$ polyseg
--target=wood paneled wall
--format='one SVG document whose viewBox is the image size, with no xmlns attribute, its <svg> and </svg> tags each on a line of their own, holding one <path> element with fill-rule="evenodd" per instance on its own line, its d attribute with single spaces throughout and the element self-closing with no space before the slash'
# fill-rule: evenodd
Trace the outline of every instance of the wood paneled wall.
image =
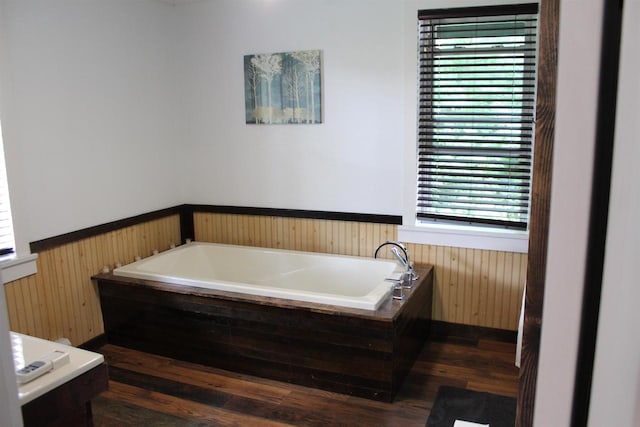
<svg viewBox="0 0 640 427">
<path fill-rule="evenodd" d="M 51 340 L 66 337 L 76 346 L 104 333 L 99 301 L 96 288 L 90 278 L 101 271 L 104 265 L 112 269 L 117 262 L 125 264 L 133 261 L 136 256 L 146 257 L 152 254 L 153 250 L 167 250 L 172 243 L 180 244 L 180 222 L 178 214 L 120 229 L 39 252 L 37 264 L 38 272 L 34 275 L 5 284 L 5 289 L 11 330 Z"/>
<path fill-rule="evenodd" d="M 354 222 L 252 215 L 205 213 L 195 212 L 194 217 L 195 240 L 201 241 L 306 251 L 359 256 L 372 256 L 379 242 L 396 239 L 396 226 L 392 225 Z"/>
<path fill-rule="evenodd" d="M 408 246 L 413 262 L 435 265 L 435 277 L 433 319 L 441 321 L 510 330 L 517 330 L 527 266 L 527 254 L 439 246 L 410 244 Z M 354 222 L 247 215 L 204 213 L 194 213 L 195 239 L 201 241 L 235 244 L 371 257 L 380 242 L 397 239 L 397 227 L 393 225 Z"/>
<path fill-rule="evenodd" d="M 148 257 L 154 249 L 165 251 L 171 244 L 180 242 L 180 217 L 176 214 L 61 245 L 38 252 L 38 270 L 37 274 L 6 284 L 5 289 L 11 330 L 51 340 L 66 337 L 75 345 L 84 343 L 104 333 L 99 301 L 96 289 L 90 278 L 107 266 L 111 269 L 118 262 L 125 264 L 133 261 L 136 256 Z M 527 255 L 523 254 L 438 246 L 409 244 L 409 249 L 414 262 L 435 265 L 435 277 L 433 319 L 441 321 L 516 331 L 526 271 Z M 208 213 L 195 212 L 194 217 L 195 240 L 203 241 L 371 257 L 380 243 L 397 238 L 397 225 L 331 220 L 307 219 L 270 216 Z"/>
</svg>

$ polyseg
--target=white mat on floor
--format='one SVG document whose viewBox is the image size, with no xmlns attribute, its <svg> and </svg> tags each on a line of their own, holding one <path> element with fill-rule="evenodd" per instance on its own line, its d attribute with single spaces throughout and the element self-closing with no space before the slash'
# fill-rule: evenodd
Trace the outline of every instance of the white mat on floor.
<svg viewBox="0 0 640 427">
<path fill-rule="evenodd" d="M 454 426 L 452 427 L 490 427 L 490 425 L 488 424 L 481 424 L 467 421 L 459 420 L 455 420 Z"/>
</svg>

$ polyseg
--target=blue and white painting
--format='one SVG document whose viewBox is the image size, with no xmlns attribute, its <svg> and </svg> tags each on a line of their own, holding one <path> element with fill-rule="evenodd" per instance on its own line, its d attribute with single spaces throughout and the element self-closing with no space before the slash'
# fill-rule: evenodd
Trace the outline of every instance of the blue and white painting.
<svg viewBox="0 0 640 427">
<path fill-rule="evenodd" d="M 246 120 L 246 124 L 311 124 L 322 123 L 321 76 L 321 50 L 309 50 L 283 53 L 244 55 L 244 77 Z"/>
</svg>

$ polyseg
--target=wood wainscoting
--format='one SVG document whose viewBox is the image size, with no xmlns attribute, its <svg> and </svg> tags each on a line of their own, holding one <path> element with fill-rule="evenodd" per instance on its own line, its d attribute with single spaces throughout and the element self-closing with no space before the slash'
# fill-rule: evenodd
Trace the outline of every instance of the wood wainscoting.
<svg viewBox="0 0 640 427">
<path fill-rule="evenodd" d="M 397 239 L 397 224 L 384 222 L 368 216 L 357 216 L 350 220 L 299 217 L 297 212 L 264 212 L 248 214 L 209 212 L 206 207 L 184 205 L 92 228 L 90 234 L 83 230 L 32 244 L 32 252 L 38 252 L 38 274 L 4 284 L 11 330 L 51 340 L 66 337 L 76 346 L 103 334 L 104 328 L 96 288 L 89 277 L 100 272 L 105 265 L 111 268 L 118 262 L 129 263 L 137 256 L 147 257 L 154 249 L 165 250 L 173 243 L 178 243 L 186 236 L 201 241 L 247 245 L 371 257 L 380 242 Z M 415 264 L 429 264 L 435 266 L 433 320 L 515 331 L 517 327 L 527 264 L 527 254 L 410 244 L 408 248 Z"/>
<path fill-rule="evenodd" d="M 527 254 L 427 245 L 408 244 L 413 263 L 433 265 L 435 269 L 433 319 L 440 321 L 515 331 L 517 329 L 527 268 Z M 397 239 L 397 226 L 388 224 L 256 215 L 243 215 L 223 213 L 194 212 L 195 239 L 199 241 L 234 244 L 371 257 L 380 243 Z"/>
<path fill-rule="evenodd" d="M 50 248 L 38 252 L 37 274 L 5 284 L 5 290 L 11 330 L 49 340 L 54 340 L 64 337 L 69 339 L 73 345 L 82 344 L 104 333 L 102 315 L 96 287 L 90 277 L 98 273 L 106 266 L 112 269 L 116 263 L 126 264 L 134 261 L 135 256 L 145 257 L 151 255 L 153 250 L 167 250 L 172 243 L 180 244 L 180 216 L 176 214 L 107 232 Z"/>
</svg>

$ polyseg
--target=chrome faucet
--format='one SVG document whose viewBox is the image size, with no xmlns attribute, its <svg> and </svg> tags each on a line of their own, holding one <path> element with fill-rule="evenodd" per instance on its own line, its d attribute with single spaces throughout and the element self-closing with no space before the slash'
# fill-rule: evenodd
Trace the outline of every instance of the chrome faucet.
<svg viewBox="0 0 640 427">
<path fill-rule="evenodd" d="M 379 245 L 374 254 L 374 258 L 377 258 L 379 253 L 380 249 L 386 246 L 390 245 L 394 246 L 391 250 L 391 252 L 402 266 L 405 268 L 406 273 L 410 274 L 411 281 L 419 279 L 419 276 L 415 272 L 412 265 L 409 252 L 406 246 L 400 242 L 396 241 L 388 241 L 380 245 Z M 403 252 L 401 254 L 398 249 Z"/>
<path fill-rule="evenodd" d="M 418 279 L 419 277 L 415 272 L 411 263 L 409 252 L 405 245 L 397 241 L 388 241 L 380 245 L 379 245 L 374 254 L 374 258 L 378 258 L 378 256 L 380 249 L 388 245 L 392 245 L 391 252 L 397 260 L 405 269 L 405 270 L 401 278 L 397 279 L 388 278 L 384 280 L 395 283 L 393 299 L 403 300 L 405 296 L 404 293 L 404 289 L 411 289 L 413 285 L 413 281 Z M 395 294 L 395 290 L 399 291 L 398 295 Z"/>
</svg>

